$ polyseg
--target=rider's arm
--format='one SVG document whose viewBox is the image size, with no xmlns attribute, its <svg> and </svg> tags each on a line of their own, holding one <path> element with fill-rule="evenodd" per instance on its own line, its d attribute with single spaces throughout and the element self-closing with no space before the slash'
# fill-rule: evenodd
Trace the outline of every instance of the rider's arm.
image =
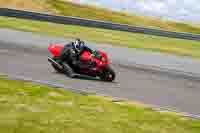
<svg viewBox="0 0 200 133">
<path fill-rule="evenodd" d="M 90 51 L 88 52 L 93 53 L 93 50 L 86 46 L 84 46 L 79 53 L 80 56 L 84 51 Z"/>
<path fill-rule="evenodd" d="M 84 50 L 89 51 L 91 53 L 93 53 L 93 50 L 90 48 L 86 46 L 84 46 Z"/>
</svg>

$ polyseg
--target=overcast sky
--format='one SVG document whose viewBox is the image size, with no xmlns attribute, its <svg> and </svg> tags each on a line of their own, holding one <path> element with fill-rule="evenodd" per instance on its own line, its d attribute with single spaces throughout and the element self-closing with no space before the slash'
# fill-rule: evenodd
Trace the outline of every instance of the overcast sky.
<svg viewBox="0 0 200 133">
<path fill-rule="evenodd" d="M 178 21 L 185 21 L 197 23 L 200 23 L 200 0 L 75 0 L 73 1 L 78 1 L 82 3 L 88 3 L 93 4 L 99 6 L 111 8 L 115 10 L 125 10 L 131 13 L 136 13 L 140 15 L 149 15 L 161 17 L 165 19 L 170 19 Z"/>
</svg>

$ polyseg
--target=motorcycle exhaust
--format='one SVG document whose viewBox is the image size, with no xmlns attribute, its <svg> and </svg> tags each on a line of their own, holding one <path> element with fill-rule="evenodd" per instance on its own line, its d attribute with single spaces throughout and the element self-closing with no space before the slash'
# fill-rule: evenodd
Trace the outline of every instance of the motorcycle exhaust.
<svg viewBox="0 0 200 133">
<path fill-rule="evenodd" d="M 61 69 L 63 69 L 63 67 L 54 60 L 52 58 L 48 57 L 48 61 L 56 65 L 57 66 Z"/>
</svg>

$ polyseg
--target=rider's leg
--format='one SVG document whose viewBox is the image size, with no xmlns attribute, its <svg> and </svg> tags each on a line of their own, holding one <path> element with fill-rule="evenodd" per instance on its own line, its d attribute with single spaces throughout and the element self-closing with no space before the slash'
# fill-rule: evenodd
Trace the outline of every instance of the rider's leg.
<svg viewBox="0 0 200 133">
<path fill-rule="evenodd" d="M 67 47 L 64 47 L 63 50 L 62 50 L 60 55 L 58 59 L 58 62 L 60 65 L 61 63 L 64 68 L 65 74 L 70 77 L 72 78 L 75 77 L 76 74 L 75 73 L 72 68 L 71 68 L 67 62 L 66 57 L 71 58 L 67 56 L 70 56 L 70 52 L 72 52 L 69 50 L 72 50 Z"/>
<path fill-rule="evenodd" d="M 63 62 L 62 65 L 63 63 L 64 70 L 66 75 L 72 78 L 74 78 L 76 75 L 73 70 L 67 63 Z"/>
<path fill-rule="evenodd" d="M 67 59 L 66 56 L 67 58 L 70 52 L 70 50 L 71 48 L 67 45 L 61 50 L 60 55 L 58 58 L 58 60 L 57 60 L 59 64 L 61 64 Z"/>
</svg>

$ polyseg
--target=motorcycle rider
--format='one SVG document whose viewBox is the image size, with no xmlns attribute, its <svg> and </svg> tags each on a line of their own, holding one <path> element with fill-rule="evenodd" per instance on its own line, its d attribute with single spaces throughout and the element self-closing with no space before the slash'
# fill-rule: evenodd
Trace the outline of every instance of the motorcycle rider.
<svg viewBox="0 0 200 133">
<path fill-rule="evenodd" d="M 63 65 L 65 67 L 66 73 L 69 77 L 73 77 L 76 76 L 76 75 L 71 67 L 75 68 L 73 69 L 75 70 L 79 70 L 79 69 L 95 67 L 96 65 L 96 63 L 91 61 L 89 61 L 85 63 L 81 62 L 79 57 L 80 57 L 83 52 L 86 51 L 90 51 L 88 52 L 93 53 L 93 50 L 86 46 L 84 42 L 85 41 L 81 41 L 78 37 L 78 39 L 75 39 L 75 41 L 65 45 L 59 57 L 59 63 Z M 64 62 L 66 61 L 67 63 Z"/>
</svg>

